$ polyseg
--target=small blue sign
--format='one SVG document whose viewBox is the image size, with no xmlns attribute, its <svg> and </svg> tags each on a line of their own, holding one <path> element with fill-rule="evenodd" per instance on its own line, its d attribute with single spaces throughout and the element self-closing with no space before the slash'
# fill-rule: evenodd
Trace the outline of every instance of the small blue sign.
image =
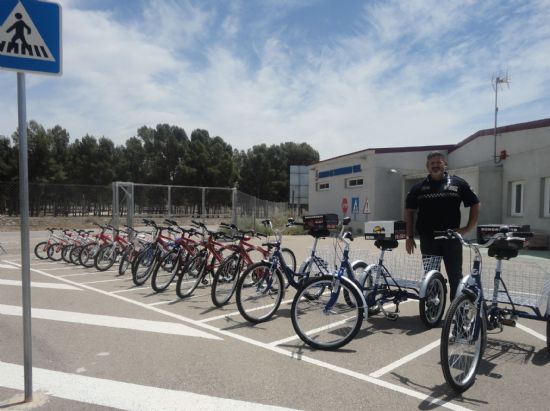
<svg viewBox="0 0 550 411">
<path fill-rule="evenodd" d="M 359 213 L 359 198 L 357 197 L 352 197 L 351 200 L 351 211 L 354 215 L 355 214 Z"/>
<path fill-rule="evenodd" d="M 61 75 L 62 69 L 61 6 L 57 3 L 35 0 L 0 0 L 0 68 L 24 72 L 52 74 Z"/>
</svg>

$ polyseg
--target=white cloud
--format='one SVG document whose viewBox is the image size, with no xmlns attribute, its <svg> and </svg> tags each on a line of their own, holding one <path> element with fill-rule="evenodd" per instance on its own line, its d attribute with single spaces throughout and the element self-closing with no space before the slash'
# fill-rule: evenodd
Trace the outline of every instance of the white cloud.
<svg viewBox="0 0 550 411">
<path fill-rule="evenodd" d="M 259 13 L 251 17 L 247 2 L 147 1 L 143 9 L 121 22 L 113 12 L 82 10 L 78 1 L 64 1 L 64 75 L 60 78 L 28 76 L 28 114 L 48 128 L 60 123 L 77 139 L 86 133 L 108 136 L 120 145 L 141 126 L 166 122 L 184 127 L 188 133 L 199 127 L 221 137 L 235 148 L 246 149 L 260 143 L 273 144 L 286 141 L 309 142 L 324 158 L 372 147 L 455 143 L 482 128 L 492 127 L 494 97 L 490 75 L 508 67 L 513 83 L 499 95 L 500 125 L 549 117 L 543 101 L 547 101 L 550 59 L 549 2 L 518 2 L 428 1 L 409 2 L 391 1 L 365 3 L 363 15 L 349 23 L 355 30 L 314 42 L 296 41 L 305 31 L 284 19 L 300 8 L 319 6 L 313 1 L 306 4 L 295 2 L 260 2 Z M 0 101 L 0 134 L 10 134 L 16 127 L 15 85 L 15 80 L 3 72 L 0 82 L 8 84 Z"/>
</svg>

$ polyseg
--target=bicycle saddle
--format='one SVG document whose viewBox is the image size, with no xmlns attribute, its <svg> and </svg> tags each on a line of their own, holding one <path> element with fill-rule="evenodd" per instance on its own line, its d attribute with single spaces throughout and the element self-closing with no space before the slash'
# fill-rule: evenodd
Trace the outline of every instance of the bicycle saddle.
<svg viewBox="0 0 550 411">
<path fill-rule="evenodd" d="M 389 249 L 393 249 L 398 247 L 398 241 L 394 239 L 388 239 L 384 238 L 386 239 L 376 239 L 374 245 L 379 249 L 387 250 Z"/>
<path fill-rule="evenodd" d="M 518 250 L 522 249 L 525 241 L 519 240 L 511 240 L 502 238 L 496 240 L 493 244 L 489 246 L 488 250 L 488 254 L 490 257 L 494 257 L 498 259 L 503 259 L 508 260 L 517 256 L 518 254 Z"/>
</svg>

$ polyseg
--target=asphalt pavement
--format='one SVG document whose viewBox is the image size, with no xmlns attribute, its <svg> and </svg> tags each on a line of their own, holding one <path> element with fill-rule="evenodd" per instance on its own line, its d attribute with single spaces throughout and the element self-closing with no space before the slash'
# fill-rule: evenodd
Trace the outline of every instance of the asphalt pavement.
<svg viewBox="0 0 550 411">
<path fill-rule="evenodd" d="M 32 253 L 33 245 L 47 237 L 44 232 L 31 232 L 31 259 L 33 402 L 23 404 L 23 335 L 19 233 L 0 233 L 0 242 L 8 253 L 0 253 L 0 408 L 19 410 L 128 410 L 299 409 L 304 410 L 409 409 L 497 410 L 546 409 L 550 398 L 547 379 L 550 374 L 550 359 L 546 346 L 546 322 L 520 319 L 517 326 L 491 333 L 475 385 L 462 395 L 455 394 L 446 384 L 441 370 L 439 351 L 440 328 L 426 329 L 420 320 L 418 301 L 410 300 L 400 305 L 400 317 L 394 322 L 377 315 L 366 319 L 357 337 L 343 348 L 330 352 L 311 349 L 296 336 L 290 320 L 290 305 L 294 292 L 288 289 L 277 315 L 270 321 L 256 325 L 249 324 L 240 316 L 233 298 L 227 306 L 216 309 L 211 301 L 209 284 L 199 287 L 191 298 L 180 300 L 172 286 L 164 293 L 155 293 L 148 283 L 140 287 L 134 286 L 130 275 L 116 277 L 116 267 L 104 272 L 36 258 Z M 293 249 L 299 260 L 304 260 L 313 239 L 307 236 L 284 237 L 283 245 Z M 377 254 L 371 242 L 358 237 L 351 246 L 372 259 Z M 521 258 L 547 264 L 548 260 L 526 256 Z M 332 239 L 321 241 L 321 247 L 332 247 Z"/>
</svg>

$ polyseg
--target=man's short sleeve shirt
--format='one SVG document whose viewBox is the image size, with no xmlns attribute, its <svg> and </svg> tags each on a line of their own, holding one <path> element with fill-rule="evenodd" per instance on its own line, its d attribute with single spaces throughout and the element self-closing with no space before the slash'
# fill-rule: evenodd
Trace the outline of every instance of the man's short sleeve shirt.
<svg viewBox="0 0 550 411">
<path fill-rule="evenodd" d="M 416 227 L 421 236 L 425 235 L 433 236 L 433 230 L 459 229 L 461 220 L 460 208 L 461 202 L 466 207 L 470 207 L 475 204 L 479 203 L 479 199 L 466 181 L 459 177 L 455 176 L 449 176 L 446 172 L 444 176 L 440 181 L 432 180 L 430 176 L 413 186 L 406 199 L 406 208 L 411 209 L 418 209 L 418 215 Z"/>
</svg>

